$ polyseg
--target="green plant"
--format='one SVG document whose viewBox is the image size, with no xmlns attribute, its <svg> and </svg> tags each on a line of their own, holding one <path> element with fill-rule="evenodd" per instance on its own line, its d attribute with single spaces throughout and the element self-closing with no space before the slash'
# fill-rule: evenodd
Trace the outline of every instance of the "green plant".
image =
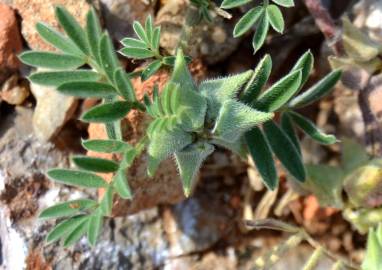
<svg viewBox="0 0 382 270">
<path fill-rule="evenodd" d="M 308 51 L 297 62 L 291 72 L 263 92 L 271 72 L 272 62 L 269 54 L 264 57 L 254 71 L 250 70 L 236 75 L 205 81 L 197 85 L 188 71 L 187 60 L 180 48 L 175 56 L 162 56 L 159 50 L 160 28 L 153 25 L 152 18 L 148 17 L 144 27 L 136 22 L 133 27 L 138 37 L 122 39 L 123 48 L 120 54 L 136 59 L 147 59 L 149 63 L 142 72 L 126 73 L 119 62 L 109 35 L 102 31 L 94 8 L 87 14 L 87 25 L 83 29 L 63 7 L 56 7 L 56 17 L 66 36 L 42 23 L 37 24 L 37 30 L 44 40 L 58 49 L 58 53 L 35 51 L 24 52 L 20 57 L 21 61 L 39 69 L 28 78 L 34 83 L 53 86 L 61 93 L 81 98 L 93 97 L 102 99 L 102 103 L 90 109 L 81 116 L 81 121 L 105 124 L 109 138 L 105 140 L 86 140 L 82 142 L 85 149 L 97 152 L 112 153 L 120 157 L 119 161 L 83 156 L 75 156 L 71 159 L 78 169 L 53 169 L 48 171 L 49 178 L 60 183 L 88 188 L 105 188 L 105 194 L 100 201 L 81 199 L 62 203 L 43 210 L 40 218 L 64 218 L 47 236 L 48 243 L 63 238 L 64 246 L 70 246 L 86 233 L 91 244 L 95 244 L 104 217 L 111 215 L 113 199 L 115 195 L 131 200 L 132 195 L 125 172 L 142 151 L 147 150 L 148 158 L 148 175 L 153 176 L 160 163 L 171 156 L 175 158 L 183 184 L 184 192 L 188 196 L 195 184 L 197 173 L 203 162 L 214 150 L 216 146 L 224 147 L 244 157 L 250 152 L 267 186 L 272 189 L 277 186 L 278 180 L 272 155 L 272 151 L 292 175 L 301 182 L 306 179 L 297 137 L 293 129 L 293 122 L 314 139 L 321 143 L 335 143 L 335 138 L 320 131 L 307 119 L 292 110 L 307 105 L 327 94 L 338 80 L 342 72 L 334 71 L 304 93 L 297 95 L 307 80 L 313 65 L 313 55 Z M 135 145 L 130 145 L 122 140 L 121 121 L 130 110 L 139 110 L 148 114 L 152 119 L 145 136 Z M 130 78 L 139 75 L 146 80 L 164 65 L 172 68 L 172 75 L 162 91 L 155 86 L 152 97 L 145 95 L 143 100 L 137 100 Z M 113 173 L 112 181 L 108 183 L 95 173 Z M 281 127 L 272 119 L 277 112 L 282 114 Z M 260 127 L 262 123 L 264 132 Z"/>
<path fill-rule="evenodd" d="M 369 230 L 367 244 L 366 253 L 365 258 L 362 264 L 362 269 L 365 270 L 377 270 L 382 268 L 382 257 L 380 256 L 382 251 L 382 224 L 379 224 L 377 228 L 372 228 Z"/>
<path fill-rule="evenodd" d="M 235 38 L 241 36 L 247 32 L 256 24 L 256 29 L 255 33 L 253 37 L 252 43 L 255 53 L 263 46 L 269 30 L 270 25 L 275 31 L 279 33 L 283 33 L 284 29 L 284 19 L 280 9 L 277 5 L 284 7 L 294 7 L 294 0 L 271 0 L 276 4 L 270 4 L 268 0 L 264 0 L 261 6 L 257 6 L 252 8 L 248 11 L 243 16 L 237 23 L 234 29 L 233 34 Z M 221 5 L 221 9 L 230 9 L 242 6 L 254 1 L 252 0 L 224 0 Z"/>
</svg>

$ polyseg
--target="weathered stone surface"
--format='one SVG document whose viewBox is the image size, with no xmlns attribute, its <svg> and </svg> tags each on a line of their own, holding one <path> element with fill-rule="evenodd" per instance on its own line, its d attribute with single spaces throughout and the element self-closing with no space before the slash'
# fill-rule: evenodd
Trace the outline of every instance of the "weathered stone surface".
<svg viewBox="0 0 382 270">
<path fill-rule="evenodd" d="M 232 37 L 232 33 L 234 25 L 232 21 L 228 20 L 216 15 L 213 23 L 202 22 L 193 28 L 192 27 L 187 46 L 187 53 L 194 58 L 199 58 L 209 64 L 213 64 L 223 60 L 235 51 L 241 39 L 236 39 Z M 181 39 L 183 42 L 185 37 L 182 32 L 185 24 L 185 19 L 187 8 L 187 3 L 183 0 L 168 0 L 165 4 L 159 11 L 156 18 L 156 23 L 161 26 L 162 31 L 160 43 L 162 47 L 173 55 Z"/>
<path fill-rule="evenodd" d="M 89 2 L 95 2 L 97 1 L 75 0 L 53 0 L 49 1 L 43 0 L 10 0 L 12 7 L 16 9 L 22 18 L 22 34 L 30 47 L 35 50 L 55 50 L 51 46 L 45 43 L 39 36 L 35 28 L 36 23 L 42 21 L 54 27 L 58 27 L 58 23 L 56 20 L 54 13 L 54 7 L 58 5 L 64 6 L 80 23 L 84 24 L 85 22 L 86 14 L 90 7 Z"/>
<path fill-rule="evenodd" d="M 42 86 L 34 84 L 31 84 L 31 90 L 37 102 L 33 117 L 33 125 L 34 131 L 36 135 L 39 139 L 43 141 L 47 141 L 51 139 L 59 132 L 62 127 L 66 122 L 72 116 L 76 109 L 79 102 L 73 97 L 60 94 L 55 88 Z"/>
<path fill-rule="evenodd" d="M 20 63 L 16 55 L 21 52 L 22 48 L 22 42 L 15 11 L 5 4 L 0 2 L 0 16 L 1 20 L 0 27 L 0 84 L 12 73 L 16 71 L 20 67 Z"/>
<path fill-rule="evenodd" d="M 13 75 L 4 83 L 0 93 L 1 99 L 10 104 L 15 105 L 21 105 L 30 94 L 29 83 L 25 80 L 20 80 L 17 74 Z"/>
<path fill-rule="evenodd" d="M 132 23 L 136 20 L 142 22 L 143 24 L 147 16 L 153 15 L 157 0 L 148 1 L 142 0 L 100 0 L 103 12 L 105 24 L 106 27 L 115 39 L 120 40 L 125 37 L 133 35 Z"/>
</svg>

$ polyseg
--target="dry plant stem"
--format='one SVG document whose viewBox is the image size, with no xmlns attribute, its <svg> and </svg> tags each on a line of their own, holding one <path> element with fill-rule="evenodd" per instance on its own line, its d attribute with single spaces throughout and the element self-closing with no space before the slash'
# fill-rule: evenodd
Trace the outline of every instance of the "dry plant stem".
<svg viewBox="0 0 382 270">
<path fill-rule="evenodd" d="M 322 246 L 322 245 L 312 238 L 309 234 L 304 231 L 303 230 L 303 234 L 305 239 L 310 245 L 316 249 L 322 249 L 322 251 L 326 256 L 330 258 L 334 261 L 336 262 L 339 261 L 348 268 L 351 269 L 356 270 L 360 270 L 362 269 L 358 266 L 356 266 L 352 263 L 334 254 L 328 250 L 323 247 Z"/>
<path fill-rule="evenodd" d="M 336 26 L 331 16 L 325 7 L 322 5 L 321 0 L 303 0 L 304 3 L 308 9 L 315 21 L 318 27 L 325 37 L 328 42 L 328 45 L 332 48 L 336 55 L 343 55 L 344 51 L 343 45 L 339 36 L 339 31 Z"/>
<path fill-rule="evenodd" d="M 322 257 L 323 253 L 323 249 L 324 248 L 320 247 L 319 248 L 315 250 L 307 262 L 303 269 L 304 270 L 314 270 L 317 266 L 321 257 Z"/>
</svg>

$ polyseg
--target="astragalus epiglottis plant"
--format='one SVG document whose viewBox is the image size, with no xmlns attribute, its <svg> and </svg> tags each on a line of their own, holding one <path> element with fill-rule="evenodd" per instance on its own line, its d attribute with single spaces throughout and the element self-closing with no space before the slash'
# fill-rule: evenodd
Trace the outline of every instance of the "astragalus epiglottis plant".
<svg viewBox="0 0 382 270">
<path fill-rule="evenodd" d="M 137 22 L 133 25 L 137 38 L 126 38 L 121 41 L 124 47 L 119 53 L 127 57 L 147 61 L 143 69 L 132 73 L 126 73 L 119 61 L 108 32 L 102 32 L 95 10 L 89 11 L 84 29 L 63 7 L 56 7 L 56 17 L 66 35 L 42 23 L 37 24 L 37 30 L 44 40 L 55 47 L 59 52 L 28 51 L 19 57 L 26 64 L 38 68 L 29 78 L 33 83 L 53 86 L 61 93 L 81 98 L 99 98 L 103 102 L 82 114 L 81 120 L 90 123 L 104 123 L 109 139 L 101 140 L 86 140 L 82 142 L 85 149 L 97 152 L 117 154 L 119 161 L 85 156 L 75 156 L 71 159 L 78 169 L 53 169 L 47 172 L 49 178 L 60 183 L 88 188 L 105 188 L 104 196 L 99 200 L 81 199 L 61 203 L 44 210 L 40 218 L 56 218 L 63 219 L 47 236 L 48 243 L 62 239 L 65 246 L 73 244 L 86 234 L 91 245 L 95 244 L 104 218 L 111 215 L 114 196 L 132 200 L 133 194 L 129 187 L 126 171 L 143 151 L 148 151 L 148 175 L 153 176 L 161 161 L 173 157 L 178 167 L 185 194 L 189 196 L 196 183 L 197 174 L 204 160 L 218 147 L 224 147 L 245 158 L 251 154 L 267 188 L 273 189 L 278 185 L 278 178 L 273 159 L 274 153 L 290 174 L 300 181 L 305 181 L 305 172 L 299 148 L 299 142 L 294 130 L 294 124 L 320 143 L 335 143 L 334 136 L 324 134 L 310 121 L 292 110 L 308 105 L 327 94 L 339 79 L 341 71 L 334 71 L 302 94 L 296 96 L 307 80 L 313 66 L 313 56 L 309 51 L 301 57 L 289 73 L 264 91 L 272 69 L 271 57 L 266 54 L 255 69 L 226 77 L 209 80 L 196 84 L 187 67 L 188 58 L 179 47 L 176 55 L 163 55 L 159 49 L 160 27 L 154 26 L 152 18 L 148 17 L 144 26 Z M 138 110 L 151 116 L 152 120 L 146 130 L 146 135 L 133 146 L 122 140 L 121 120 L 132 110 Z M 163 89 L 153 88 L 153 96 L 145 95 L 143 100 L 137 100 L 131 78 L 138 76 L 144 81 L 163 67 L 171 68 L 171 77 Z M 112 181 L 108 183 L 96 173 L 113 173 Z M 273 117 L 281 113 L 281 126 Z"/>
</svg>

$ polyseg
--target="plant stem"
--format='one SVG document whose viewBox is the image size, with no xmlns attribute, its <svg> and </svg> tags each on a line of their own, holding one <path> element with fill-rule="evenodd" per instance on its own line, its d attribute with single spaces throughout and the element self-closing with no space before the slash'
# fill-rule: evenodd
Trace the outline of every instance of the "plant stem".
<svg viewBox="0 0 382 270">
<path fill-rule="evenodd" d="M 320 248 L 316 249 L 307 262 L 303 268 L 303 270 L 314 270 L 317 266 L 319 262 L 319 259 L 322 257 L 323 253 L 323 249 L 322 247 L 318 247 Z"/>
</svg>

